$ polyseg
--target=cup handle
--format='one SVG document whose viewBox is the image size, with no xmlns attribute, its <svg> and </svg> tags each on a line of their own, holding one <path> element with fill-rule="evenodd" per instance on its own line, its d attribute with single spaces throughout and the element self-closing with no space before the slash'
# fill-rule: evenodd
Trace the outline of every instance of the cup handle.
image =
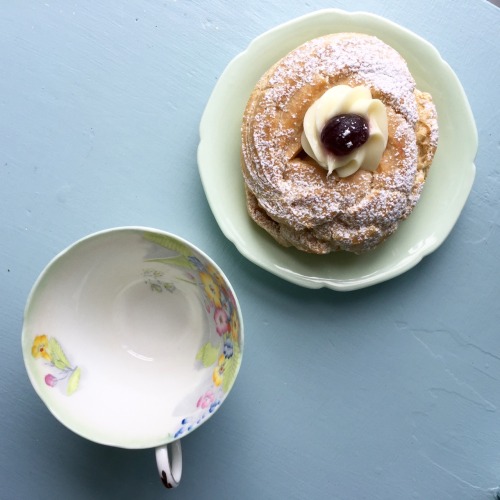
<svg viewBox="0 0 500 500">
<path fill-rule="evenodd" d="M 180 440 L 176 440 L 171 443 L 156 448 L 155 452 L 158 471 L 162 482 L 166 488 L 173 488 L 177 487 L 180 481 L 182 473 L 182 453 Z M 170 457 L 168 449 L 170 446 Z"/>
</svg>

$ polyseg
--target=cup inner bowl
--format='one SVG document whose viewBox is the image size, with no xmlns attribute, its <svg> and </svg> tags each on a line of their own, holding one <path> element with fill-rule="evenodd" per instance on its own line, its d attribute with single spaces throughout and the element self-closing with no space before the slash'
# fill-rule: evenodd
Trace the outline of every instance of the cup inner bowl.
<svg viewBox="0 0 500 500">
<path fill-rule="evenodd" d="M 97 442 L 130 448 L 152 447 L 171 441 L 192 430 L 209 417 L 224 399 L 231 385 L 223 382 L 224 372 L 229 365 L 233 379 L 239 367 L 241 346 L 239 309 L 228 282 L 206 257 L 183 243 L 178 247 L 173 239 L 157 240 L 140 231 L 109 232 L 76 244 L 50 264 L 34 287 L 26 310 L 23 340 L 26 365 L 34 387 L 55 416 L 74 431 Z M 43 342 L 47 344 L 43 352 L 36 351 Z"/>
</svg>

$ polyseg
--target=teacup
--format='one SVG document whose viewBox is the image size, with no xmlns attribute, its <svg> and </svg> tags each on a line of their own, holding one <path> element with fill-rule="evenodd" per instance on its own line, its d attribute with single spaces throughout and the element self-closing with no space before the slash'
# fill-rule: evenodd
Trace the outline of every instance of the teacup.
<svg viewBox="0 0 500 500">
<path fill-rule="evenodd" d="M 240 306 L 229 282 L 221 270 L 207 255 L 185 240 L 167 232 L 143 227 L 120 227 L 96 233 L 76 242 L 53 259 L 43 271 L 34 285 L 26 305 L 22 338 L 23 357 L 31 383 L 47 407 L 60 422 L 76 433 L 94 442 L 124 448 L 155 448 L 159 474 L 165 487 L 178 486 L 182 470 L 180 438 L 193 431 L 215 413 L 230 392 L 240 367 L 243 349 L 243 325 Z"/>
</svg>

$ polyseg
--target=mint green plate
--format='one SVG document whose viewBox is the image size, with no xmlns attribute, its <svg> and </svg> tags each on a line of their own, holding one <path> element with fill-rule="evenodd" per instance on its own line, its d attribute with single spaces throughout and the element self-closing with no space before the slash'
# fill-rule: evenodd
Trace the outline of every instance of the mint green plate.
<svg viewBox="0 0 500 500">
<path fill-rule="evenodd" d="M 475 175 L 474 161 L 478 143 L 476 126 L 466 95 L 456 75 L 431 44 L 401 26 L 375 15 L 359 12 L 350 13 L 333 8 L 314 12 L 281 25 L 257 37 L 246 50 L 232 60 L 219 79 L 209 99 L 200 124 L 200 141 L 198 149 L 198 162 L 201 179 L 211 210 L 224 235 L 233 242 L 242 255 L 262 268 L 290 282 L 309 288 L 325 287 L 337 290 L 352 290 L 376 284 L 401 274 L 418 264 L 422 258 L 437 249 L 453 228 L 469 195 Z M 359 256 L 342 252 L 321 256 L 306 254 L 292 248 L 281 247 L 247 216 L 240 162 L 240 130 L 242 115 L 248 98 L 256 82 L 269 67 L 291 50 L 307 40 L 329 33 L 347 31 L 360 32 L 375 35 L 399 51 L 406 60 L 419 89 L 431 93 L 437 107 L 440 133 L 439 146 L 420 201 L 412 214 L 385 243 L 372 252 Z"/>
</svg>

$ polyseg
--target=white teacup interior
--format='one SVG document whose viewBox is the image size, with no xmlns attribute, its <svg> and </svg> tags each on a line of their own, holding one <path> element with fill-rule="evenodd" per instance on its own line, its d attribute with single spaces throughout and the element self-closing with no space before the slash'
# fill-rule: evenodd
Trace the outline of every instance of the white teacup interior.
<svg viewBox="0 0 500 500">
<path fill-rule="evenodd" d="M 221 272 L 204 254 L 171 235 L 154 233 L 139 228 L 100 233 L 79 242 L 55 259 L 42 274 L 33 290 L 26 310 L 23 343 L 26 365 L 33 385 L 55 416 L 74 431 L 97 442 L 130 448 L 153 447 L 176 439 L 197 427 L 215 411 L 227 394 L 236 376 L 241 359 L 242 337 L 240 312 L 231 287 Z"/>
</svg>

